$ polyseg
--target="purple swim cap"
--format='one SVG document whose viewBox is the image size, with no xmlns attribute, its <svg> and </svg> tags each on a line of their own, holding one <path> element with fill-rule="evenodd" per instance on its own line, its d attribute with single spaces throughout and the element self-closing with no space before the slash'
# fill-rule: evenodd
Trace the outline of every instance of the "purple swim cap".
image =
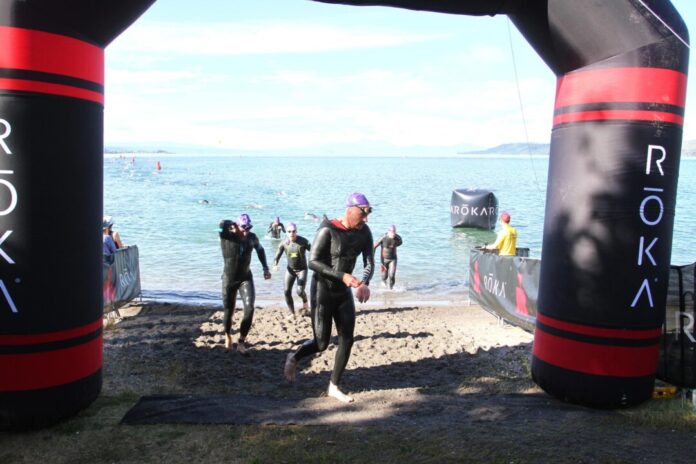
<svg viewBox="0 0 696 464">
<path fill-rule="evenodd" d="M 368 199 L 363 194 L 358 192 L 354 192 L 347 197 L 346 203 L 346 207 L 361 206 L 370 206 Z"/>
<path fill-rule="evenodd" d="M 253 226 L 251 222 L 251 219 L 249 215 L 245 213 L 242 213 L 237 220 L 237 224 L 243 229 L 251 229 Z"/>
<path fill-rule="evenodd" d="M 396 228 L 393 224 L 388 227 L 388 231 L 391 231 L 396 232 Z"/>
<path fill-rule="evenodd" d="M 294 230 L 296 231 L 297 229 L 296 224 L 294 222 L 290 222 L 288 225 L 287 230 L 289 231 Z"/>
</svg>

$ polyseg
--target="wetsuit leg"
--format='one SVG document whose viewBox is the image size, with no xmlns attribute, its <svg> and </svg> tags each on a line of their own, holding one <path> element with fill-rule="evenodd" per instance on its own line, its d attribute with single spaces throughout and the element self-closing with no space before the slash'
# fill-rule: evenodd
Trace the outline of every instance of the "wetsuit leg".
<svg viewBox="0 0 696 464">
<path fill-rule="evenodd" d="M 300 271 L 296 271 L 298 279 L 297 280 L 297 289 L 296 289 L 298 296 L 302 299 L 303 303 L 307 304 L 307 296 L 305 290 L 307 274 L 309 272 L 305 269 Z"/>
<path fill-rule="evenodd" d="M 387 266 L 388 270 L 389 284 L 389 288 L 392 289 L 395 283 L 395 277 L 397 266 L 397 261 L 395 258 L 394 260 L 390 260 L 390 261 Z"/>
<path fill-rule="evenodd" d="M 224 313 L 223 320 L 224 331 L 227 335 L 231 333 L 232 318 L 235 309 L 237 292 L 240 284 L 228 284 L 223 281 L 222 292 Z"/>
<path fill-rule="evenodd" d="M 286 270 L 284 282 L 284 295 L 287 306 L 292 314 L 294 314 L 294 303 L 292 295 L 292 287 L 297 277 L 295 273 L 289 266 Z"/>
<path fill-rule="evenodd" d="M 331 294 L 325 286 L 319 282 L 313 276 L 310 286 L 310 298 L 312 325 L 314 336 L 312 340 L 308 340 L 303 343 L 295 354 L 295 360 L 299 360 L 307 356 L 326 350 L 330 341 L 332 316 L 333 310 Z"/>
<path fill-rule="evenodd" d="M 350 289 L 347 289 L 336 309 L 333 313 L 334 321 L 336 325 L 338 336 L 338 345 L 331 377 L 331 382 L 335 385 L 339 385 L 340 380 L 349 359 L 354 340 L 355 316 L 355 307 L 352 293 Z"/>
<path fill-rule="evenodd" d="M 381 261 L 381 268 L 380 266 L 381 273 L 381 277 L 383 284 L 387 285 L 388 273 L 388 264 L 383 258 Z"/>
<path fill-rule="evenodd" d="M 250 274 L 247 280 L 243 281 L 240 286 L 239 292 L 242 299 L 244 310 L 243 318 L 240 327 L 240 339 L 244 340 L 250 330 L 253 321 L 255 298 L 255 289 L 253 279 Z"/>
</svg>

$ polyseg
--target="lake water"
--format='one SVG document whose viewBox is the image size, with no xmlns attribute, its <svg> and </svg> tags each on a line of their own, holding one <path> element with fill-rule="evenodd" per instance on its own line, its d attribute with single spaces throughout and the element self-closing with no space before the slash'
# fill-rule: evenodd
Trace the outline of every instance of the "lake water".
<svg viewBox="0 0 696 464">
<path fill-rule="evenodd" d="M 469 248 L 494 240 L 495 232 L 450 228 L 449 209 L 452 190 L 459 188 L 481 188 L 493 191 L 498 199 L 500 209 L 511 212 L 513 225 L 518 229 L 518 246 L 530 248 L 530 256 L 540 258 L 548 162 L 548 157 L 510 156 L 423 158 L 332 158 L 250 157 L 179 155 L 128 155 L 106 156 L 104 164 L 104 213 L 114 216 L 115 226 L 126 244 L 139 246 L 141 279 L 144 298 L 168 301 L 220 304 L 222 260 L 217 231 L 220 219 L 234 219 L 243 211 L 250 215 L 266 252 L 270 267 L 279 242 L 265 237 L 268 224 L 278 215 L 285 224 L 296 222 L 300 235 L 313 239 L 317 223 L 305 213 L 335 217 L 342 215 L 345 198 L 352 191 L 362 191 L 375 208 L 368 222 L 375 239 L 394 223 L 404 242 L 400 249 L 396 288 L 390 291 L 381 287 L 377 272 L 372 284 L 374 302 L 411 301 L 450 302 L 467 300 Z M 684 264 L 696 261 L 696 250 L 691 242 L 696 220 L 696 159 L 685 158 L 681 163 L 672 257 L 672 264 Z M 260 264 L 254 255 L 252 265 L 259 303 L 283 301 L 283 275 L 285 256 L 281 260 L 281 268 L 270 281 L 263 281 Z"/>
</svg>

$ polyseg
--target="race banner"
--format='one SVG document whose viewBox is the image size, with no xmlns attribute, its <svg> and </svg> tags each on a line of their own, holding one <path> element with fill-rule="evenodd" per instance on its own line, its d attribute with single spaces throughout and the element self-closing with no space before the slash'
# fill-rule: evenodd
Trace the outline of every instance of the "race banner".
<svg viewBox="0 0 696 464">
<path fill-rule="evenodd" d="M 105 313 L 115 310 L 141 295 L 141 289 L 139 267 L 139 254 L 137 246 L 130 246 L 118 250 L 112 255 L 112 259 L 104 261 L 103 284 L 103 305 Z"/>
<path fill-rule="evenodd" d="M 517 326 L 533 332 L 537 313 L 537 307 L 540 260 L 521 256 L 499 256 L 495 253 L 485 252 L 479 249 L 470 249 L 469 289 L 470 299 L 486 310 Z"/>
</svg>

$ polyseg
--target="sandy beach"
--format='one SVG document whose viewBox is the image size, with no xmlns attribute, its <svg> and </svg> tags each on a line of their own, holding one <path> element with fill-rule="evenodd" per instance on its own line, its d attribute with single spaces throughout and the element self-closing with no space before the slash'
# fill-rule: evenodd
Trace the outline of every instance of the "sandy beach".
<svg viewBox="0 0 696 464">
<path fill-rule="evenodd" d="M 248 358 L 224 347 L 221 309 L 173 304 L 145 304 L 122 308 L 122 319 L 107 326 L 105 332 L 104 391 L 115 394 L 133 390 L 141 395 L 186 393 L 211 394 L 252 394 L 288 398 L 304 398 L 321 397 L 328 383 L 335 351 L 333 342 L 327 351 L 300 363 L 297 382 L 291 387 L 282 378 L 282 368 L 286 354 L 313 335 L 309 318 L 298 316 L 293 320 L 287 319 L 285 306 L 275 305 L 255 309 L 254 323 L 247 340 L 251 350 Z M 501 322 L 476 306 L 418 306 L 384 307 L 366 306 L 358 309 L 353 351 L 343 380 L 343 388 L 355 398 L 357 404 L 370 401 L 378 392 L 382 402 L 391 398 L 399 401 L 424 389 L 448 388 L 465 393 L 487 388 L 488 392 L 512 392 L 509 385 L 497 386 L 487 380 L 500 376 L 516 380 L 513 391 L 526 391 L 522 384 L 534 390 L 526 372 L 532 334 Z M 234 322 L 235 342 L 240 316 L 237 312 Z"/>
</svg>

